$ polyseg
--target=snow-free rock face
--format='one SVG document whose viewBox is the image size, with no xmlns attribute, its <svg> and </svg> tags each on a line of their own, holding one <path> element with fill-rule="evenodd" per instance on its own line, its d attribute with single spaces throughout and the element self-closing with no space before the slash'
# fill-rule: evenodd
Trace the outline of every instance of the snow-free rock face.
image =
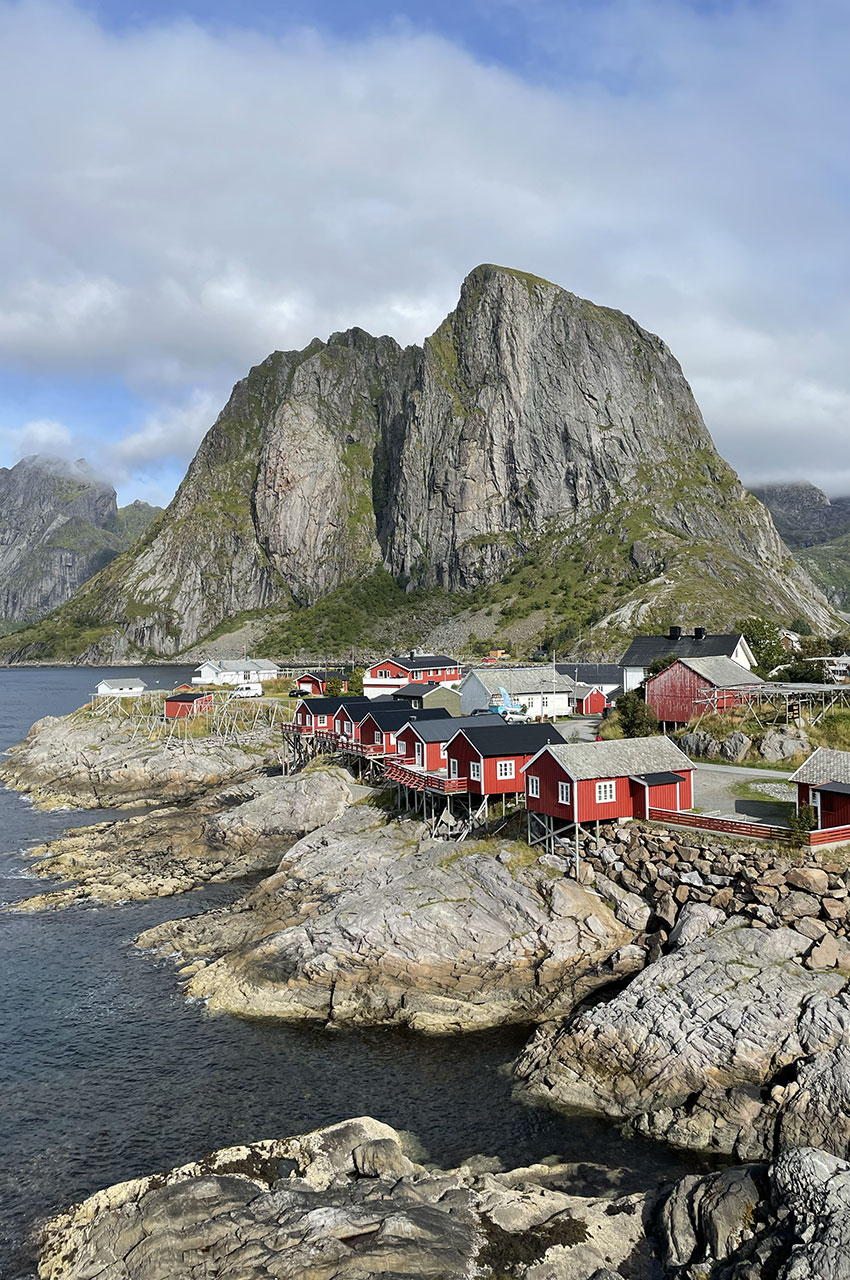
<svg viewBox="0 0 850 1280">
<path fill-rule="evenodd" d="M 141 548 L 113 563 L 86 591 L 86 625 L 111 629 L 98 653 L 179 653 L 233 614 L 279 605 L 311 603 L 346 580 L 383 565 L 400 583 L 458 591 L 493 583 L 527 554 L 572 563 L 578 574 L 611 583 L 624 622 L 660 603 L 698 609 L 701 621 L 726 621 L 759 607 L 771 616 L 806 614 L 821 626 L 832 624 L 825 601 L 790 560 L 765 509 L 749 495 L 716 451 L 679 365 L 663 343 L 620 312 L 597 306 L 535 276 L 487 264 L 466 278 L 457 308 L 423 345 L 405 348 L 355 329 L 297 351 L 271 355 L 241 382 L 201 445 L 165 518 Z"/>
<path fill-rule="evenodd" d="M 0 468 L 0 624 L 34 621 L 71 598 L 80 586 L 141 534 L 160 511 L 139 501 L 119 511 L 114 489 L 97 478 L 83 461 L 71 463 L 31 455 L 10 469 Z"/>
<path fill-rule="evenodd" d="M 647 968 L 611 1001 L 592 1007 L 560 1025 L 553 1023 L 539 1029 L 519 1060 L 517 1071 L 534 1097 L 557 1107 L 579 1106 L 628 1121 L 634 1129 L 677 1146 L 719 1151 L 750 1160 L 772 1155 L 776 1149 L 803 1143 L 822 1145 L 842 1156 L 850 1152 L 850 1006 L 846 972 L 805 969 L 802 962 L 812 940 L 792 928 L 755 929 L 739 917 L 719 925 L 716 914 L 679 940 L 682 945 Z"/>
</svg>

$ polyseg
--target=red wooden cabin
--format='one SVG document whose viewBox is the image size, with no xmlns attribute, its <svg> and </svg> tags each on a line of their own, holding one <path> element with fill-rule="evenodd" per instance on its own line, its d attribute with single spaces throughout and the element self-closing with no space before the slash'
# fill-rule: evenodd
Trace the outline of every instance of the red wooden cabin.
<svg viewBox="0 0 850 1280">
<path fill-rule="evenodd" d="M 397 735 L 397 754 L 404 763 L 429 772 L 436 772 L 447 769 L 447 743 L 461 728 L 479 728 L 488 725 L 500 726 L 505 722 L 496 713 L 469 717 L 426 720 L 418 718 L 407 723 Z"/>
<path fill-rule="evenodd" d="M 375 697 L 382 693 L 392 693 L 412 682 L 459 683 L 462 677 L 462 670 L 458 661 L 446 655 L 412 653 L 405 657 L 389 657 L 371 665 L 364 672 L 363 691 Z"/>
<path fill-rule="evenodd" d="M 515 794 L 524 791 L 522 768 L 541 748 L 550 743 L 563 743 L 563 737 L 554 726 L 546 724 L 509 724 L 504 722 L 500 725 L 470 726 L 456 731 L 446 746 L 446 761 L 449 779 L 466 779 L 468 794 L 485 796 Z"/>
<path fill-rule="evenodd" d="M 546 746 L 525 766 L 524 775 L 527 810 L 567 822 L 609 821 L 620 818 L 646 818 L 650 808 L 684 811 L 693 807 L 693 763 L 669 740 L 662 736 L 601 742 Z"/>
<path fill-rule="evenodd" d="M 192 692 L 174 692 L 166 697 L 164 705 L 164 714 L 166 719 L 174 719 L 185 718 L 213 710 L 213 695 L 209 692 L 204 693 Z"/>
<path fill-rule="evenodd" d="M 341 683 L 343 694 L 348 688 L 348 678 L 346 672 L 327 670 L 312 670 L 301 673 L 295 681 L 295 687 L 302 693 L 315 696 L 325 696 L 328 682 L 333 679 L 338 679 Z"/>
<path fill-rule="evenodd" d="M 396 755 L 398 751 L 397 735 L 409 722 L 418 721 L 430 722 L 444 720 L 451 723 L 453 719 L 447 709 L 443 708 L 424 709 L 413 712 L 409 707 L 383 703 L 376 707 L 375 703 L 359 723 L 359 742 L 363 751 L 383 755 Z"/>
<path fill-rule="evenodd" d="M 742 704 L 746 700 L 740 686 L 765 683 L 759 677 L 727 656 L 689 659 L 678 659 L 657 675 L 649 678 L 646 683 L 646 702 L 654 711 L 662 726 L 683 725 L 708 707 L 703 699 L 706 694 L 712 694 L 712 709 L 721 712 Z"/>
<path fill-rule="evenodd" d="M 575 714 L 580 715 L 601 715 L 608 704 L 605 694 L 597 687 L 592 687 L 582 684 L 577 684 L 574 692 L 575 706 Z"/>
<path fill-rule="evenodd" d="M 850 825 L 850 752 L 822 748 L 818 748 L 789 779 L 797 785 L 797 807 L 811 804 L 817 816 L 817 829 L 833 828 Z"/>
<path fill-rule="evenodd" d="M 355 697 L 334 696 L 326 698 L 304 698 L 299 700 L 296 705 L 293 724 L 303 733 L 309 734 L 317 732 L 333 732 L 333 716 L 342 706 L 355 711 L 361 708 L 365 711 L 372 705 L 371 700 L 363 696 Z"/>
</svg>

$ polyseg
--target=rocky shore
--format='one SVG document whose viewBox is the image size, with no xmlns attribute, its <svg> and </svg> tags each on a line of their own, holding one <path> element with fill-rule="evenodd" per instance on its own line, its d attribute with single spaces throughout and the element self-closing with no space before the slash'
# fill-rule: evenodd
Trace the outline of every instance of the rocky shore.
<svg viewBox="0 0 850 1280">
<path fill-rule="evenodd" d="M 33 724 L 25 739 L 11 747 L 0 761 L 0 782 L 30 796 L 40 807 L 115 808 L 186 801 L 255 775 L 264 768 L 279 765 L 277 746 L 261 733 L 240 736 L 240 743 L 211 740 L 207 738 L 151 742 L 141 734 L 133 738 L 133 721 L 110 714 L 95 714 L 85 708 L 65 717 L 45 717 Z"/>
<path fill-rule="evenodd" d="M 419 822 L 392 820 L 372 804 L 360 804 L 287 849 L 277 872 L 232 906 L 151 929 L 138 938 L 140 946 L 176 956 L 183 964 L 190 994 L 207 1000 L 209 1009 L 246 1016 L 316 1019 L 333 1023 L 405 1025 L 419 1031 L 442 1034 L 561 1016 L 594 990 L 641 968 L 646 952 L 633 944 L 635 928 L 623 922 L 596 894 L 568 879 L 522 844 L 434 841 Z"/>
<path fill-rule="evenodd" d="M 644 1280 L 661 1275 L 666 1280 L 846 1280 L 850 1273 L 850 1165 L 814 1148 L 787 1150 L 775 1162 L 683 1178 L 671 1187 L 624 1190 L 629 1172 L 552 1161 L 504 1172 L 495 1161 L 474 1160 L 452 1171 L 425 1166 L 399 1132 L 367 1116 L 301 1135 L 222 1150 L 192 1165 L 107 1188 L 50 1221 L 41 1234 L 39 1275 L 45 1280 L 143 1280 L 217 1276 L 218 1280 L 360 1280 L 374 1276 L 460 1280 Z"/>
</svg>

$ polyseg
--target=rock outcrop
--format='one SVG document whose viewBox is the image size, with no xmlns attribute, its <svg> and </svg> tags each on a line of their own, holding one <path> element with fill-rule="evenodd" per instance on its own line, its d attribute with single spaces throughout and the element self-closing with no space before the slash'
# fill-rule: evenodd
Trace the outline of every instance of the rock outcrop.
<svg viewBox="0 0 850 1280">
<path fill-rule="evenodd" d="M 362 804 L 287 849 L 278 871 L 232 907 L 158 926 L 139 936 L 138 945 L 189 960 L 189 994 L 207 1000 L 210 1009 L 249 1016 L 318 1020 L 343 1024 L 395 1024 L 430 1033 L 447 1033 L 558 1016 L 595 989 L 640 968 L 646 953 L 631 943 L 635 932 L 619 922 L 600 898 L 528 856 L 526 845 L 453 844 L 430 840 L 418 823 L 388 820 L 381 810 Z"/>
<path fill-rule="evenodd" d="M 701 619 L 727 623 L 745 608 L 778 617 L 805 615 L 821 627 L 834 625 L 824 599 L 789 559 L 766 510 L 745 491 L 713 445 L 681 369 L 662 341 L 625 316 L 519 271 L 487 265 L 476 268 L 464 281 L 458 306 L 422 347 L 408 347 L 352 329 L 296 352 L 274 353 L 241 382 L 204 440 L 164 518 L 138 549 L 117 559 L 89 586 L 67 624 L 79 628 L 82 616 L 99 656 L 181 652 L 235 613 L 309 604 L 346 581 L 382 568 L 404 587 L 442 587 L 453 594 L 491 585 L 529 556 L 557 594 L 578 594 L 568 585 L 597 578 L 598 593 L 584 591 L 578 607 L 625 624 L 653 608 L 692 605 L 698 582 Z M 1 649 L 9 660 L 45 653 L 37 638 L 24 636 Z"/>
<path fill-rule="evenodd" d="M 70 462 L 30 455 L 10 469 L 0 468 L 0 624 L 34 622 L 71 598 L 84 583 L 142 535 L 161 510 L 138 501 L 119 510 L 114 489 L 97 478 L 84 461 Z"/>
<path fill-rule="evenodd" d="M 483 1172 L 470 1165 L 453 1170 L 428 1169 L 410 1159 L 398 1131 L 366 1116 L 293 1138 L 267 1141 L 218 1151 L 193 1165 L 110 1187 L 50 1221 L 42 1234 L 39 1275 L 46 1280 L 164 1280 L 215 1275 L 219 1280 L 362 1280 L 366 1277 L 429 1277 L 440 1280 L 512 1276 L 522 1280 L 606 1280 L 625 1261 L 632 1280 L 649 1280 L 654 1252 L 645 1235 L 657 1192 L 587 1194 L 586 1180 L 594 1166 L 546 1164 L 504 1172 Z"/>
<path fill-rule="evenodd" d="M 0 782 L 31 796 L 36 803 L 49 809 L 66 805 L 80 808 L 117 807 L 187 800 L 257 774 L 263 767 L 278 764 L 277 743 L 269 740 L 269 734 L 241 735 L 239 743 L 218 741 L 208 738 L 150 741 L 142 735 L 133 739 L 133 722 L 107 713 L 95 714 L 83 709 L 66 717 L 44 717 L 33 725 L 25 739 L 11 747 L 0 761 Z"/>
<path fill-rule="evenodd" d="M 557 1107 L 582 1107 L 625 1120 L 635 1130 L 677 1146 L 730 1153 L 745 1159 L 758 1159 L 791 1144 L 814 1143 L 841 1155 L 850 1153 L 850 1000 L 847 971 L 806 969 L 802 963 L 813 942 L 801 932 L 786 927 L 755 929 L 739 918 L 721 922 L 719 912 L 700 907 L 706 914 L 689 933 L 678 936 L 679 947 L 645 969 L 610 1001 L 582 1011 L 562 1025 L 553 1023 L 539 1029 L 518 1062 L 517 1074 L 534 1097 Z"/>
</svg>

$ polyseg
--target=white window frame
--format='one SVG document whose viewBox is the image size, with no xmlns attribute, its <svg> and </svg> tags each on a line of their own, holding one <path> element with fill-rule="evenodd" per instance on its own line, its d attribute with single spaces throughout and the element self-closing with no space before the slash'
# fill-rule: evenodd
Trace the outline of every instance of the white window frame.
<svg viewBox="0 0 850 1280">
<path fill-rule="evenodd" d="M 449 761 L 449 776 L 454 779 L 458 778 L 459 774 L 458 769 L 458 762 L 456 758 L 452 757 Z"/>
<path fill-rule="evenodd" d="M 538 775 L 528 775 L 527 781 L 528 785 L 528 795 L 532 798 L 539 798 L 540 792 L 540 779 Z"/>
<path fill-rule="evenodd" d="M 440 758 L 443 760 L 447 759 L 447 743 L 441 743 L 439 749 Z"/>
<path fill-rule="evenodd" d="M 482 766 L 480 761 L 472 761 L 470 764 L 470 779 L 473 781 L 482 781 Z"/>
<path fill-rule="evenodd" d="M 541 705 L 544 709 L 548 707 L 549 699 L 548 695 L 541 695 Z"/>
<path fill-rule="evenodd" d="M 390 746 L 396 746 L 396 734 L 391 732 L 388 735 L 388 742 Z"/>
<path fill-rule="evenodd" d="M 296 721 L 298 725 L 304 725 L 304 719 L 303 715 L 299 712 L 296 716 Z"/>
<path fill-rule="evenodd" d="M 507 780 L 515 777 L 515 762 L 512 760 L 499 760 L 497 763 L 497 779 L 502 780 Z"/>
<path fill-rule="evenodd" d="M 422 743 L 418 739 L 415 743 L 414 753 L 416 766 L 421 768 L 424 764 L 424 748 Z"/>
<path fill-rule="evenodd" d="M 597 804 L 606 804 L 613 803 L 616 799 L 616 780 L 596 781 L 595 795 Z"/>
<path fill-rule="evenodd" d="M 317 718 L 319 727 L 326 727 L 327 723 L 327 714 L 320 714 Z"/>
<path fill-rule="evenodd" d="M 352 736 L 353 726 L 351 720 L 345 720 L 343 727 L 343 733 L 347 736 Z"/>
<path fill-rule="evenodd" d="M 558 803 L 562 805 L 570 805 L 571 801 L 571 782 L 558 781 Z"/>
<path fill-rule="evenodd" d="M 376 730 L 373 736 L 373 740 L 376 745 L 382 744 L 383 740 L 383 736 L 380 731 Z"/>
</svg>

